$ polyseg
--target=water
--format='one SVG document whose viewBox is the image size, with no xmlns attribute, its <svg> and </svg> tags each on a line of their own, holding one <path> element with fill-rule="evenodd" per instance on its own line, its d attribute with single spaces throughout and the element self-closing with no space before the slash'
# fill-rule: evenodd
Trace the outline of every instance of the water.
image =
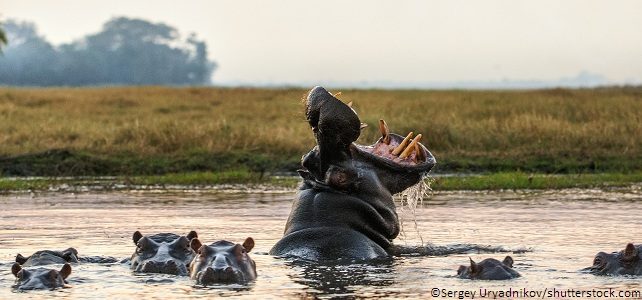
<svg viewBox="0 0 642 300">
<path fill-rule="evenodd" d="M 507 253 L 472 253 L 443 256 L 407 256 L 396 258 L 391 263 L 324 266 L 295 264 L 266 255 L 270 248 L 281 236 L 294 193 L 227 193 L 220 191 L 145 191 L 140 192 L 20 194 L 0 196 L 0 299 L 39 298 L 206 298 L 214 296 L 246 297 L 268 299 L 347 296 L 401 298 L 428 297 L 434 288 L 456 291 L 475 292 L 478 300 L 480 292 L 516 290 L 543 291 L 574 289 L 581 291 L 612 288 L 616 291 L 642 291 L 642 277 L 599 277 L 577 271 L 590 265 L 595 254 L 600 251 L 610 252 L 623 249 L 627 242 L 642 242 L 640 231 L 642 227 L 642 191 L 634 189 L 616 191 L 576 190 L 529 192 L 468 192 L 434 193 L 415 209 L 417 227 L 408 215 L 404 217 L 405 235 L 395 241 L 400 245 L 417 246 L 422 240 L 433 245 L 473 244 L 499 246 L 508 249 L 531 249 L 530 253 L 509 253 L 515 260 L 515 269 L 523 275 L 519 279 L 498 282 L 462 280 L 454 277 L 458 265 L 467 263 L 469 256 L 477 261 L 490 257 L 502 259 Z M 74 266 L 69 281 L 70 288 L 51 291 L 14 292 L 11 288 L 14 280 L 9 268 L 17 252 L 28 255 L 37 250 L 75 247 L 82 256 L 104 255 L 122 258 L 129 257 L 135 249 L 131 237 L 136 229 L 144 233 L 172 232 L 184 234 L 196 229 L 201 240 L 209 243 L 221 238 L 240 243 L 250 235 L 257 244 L 251 254 L 256 262 L 259 276 L 256 282 L 248 286 L 195 287 L 189 278 L 164 275 L 135 275 L 125 266 L 118 264 L 83 264 Z"/>
</svg>

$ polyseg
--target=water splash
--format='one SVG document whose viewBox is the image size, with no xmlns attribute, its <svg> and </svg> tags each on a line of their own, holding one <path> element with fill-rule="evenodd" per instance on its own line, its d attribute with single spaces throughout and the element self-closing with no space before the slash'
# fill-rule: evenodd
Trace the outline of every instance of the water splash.
<svg viewBox="0 0 642 300">
<path fill-rule="evenodd" d="M 424 245 L 424 241 L 418 229 L 418 225 L 416 215 L 416 210 L 417 206 L 423 204 L 423 199 L 428 196 L 429 191 L 433 191 L 430 186 L 435 179 L 431 178 L 426 173 L 418 183 L 395 195 L 395 200 L 398 213 L 401 216 L 400 221 L 400 235 L 404 237 L 404 243 L 407 236 L 404 224 L 406 219 L 410 219 L 412 222 L 414 230 L 421 242 L 422 247 Z"/>
</svg>

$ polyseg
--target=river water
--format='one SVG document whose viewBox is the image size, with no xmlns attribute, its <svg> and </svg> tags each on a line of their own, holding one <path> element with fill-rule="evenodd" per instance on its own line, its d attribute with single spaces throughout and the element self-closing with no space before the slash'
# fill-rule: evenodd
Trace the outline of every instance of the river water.
<svg viewBox="0 0 642 300">
<path fill-rule="evenodd" d="M 396 244 L 410 246 L 422 245 L 462 247 L 461 244 L 497 247 L 508 251 L 515 261 L 514 269 L 522 274 L 522 278 L 506 281 L 473 281 L 454 278 L 459 264 L 467 264 L 469 257 L 477 261 L 490 257 L 501 259 L 508 253 L 482 253 L 478 251 L 440 256 L 400 256 L 388 263 L 343 265 L 303 265 L 272 257 L 266 253 L 281 236 L 295 192 L 228 192 L 221 190 L 158 190 L 107 192 L 21 194 L 0 195 L 0 299 L 41 298 L 115 299 L 142 298 L 206 298 L 217 296 L 271 299 L 296 298 L 371 297 L 404 298 L 428 297 L 438 289 L 439 296 L 461 292 L 475 293 L 475 298 L 492 297 L 491 292 L 546 292 L 545 296 L 570 297 L 558 293 L 566 290 L 629 292 L 642 291 L 642 277 L 595 276 L 578 271 L 590 265 L 597 251 L 619 251 L 629 242 L 642 243 L 642 191 L 638 188 L 606 191 L 581 189 L 553 191 L 449 192 L 432 193 L 416 210 L 414 217 L 404 208 L 404 235 L 396 239 Z M 61 250 L 71 246 L 77 248 L 80 256 L 98 256 L 129 257 L 134 250 L 132 235 L 137 229 L 146 234 L 169 232 L 185 234 L 194 229 L 205 244 L 222 239 L 240 243 L 250 235 L 257 243 L 250 254 L 256 262 L 259 279 L 247 286 L 229 286 L 197 287 L 189 278 L 164 275 L 137 275 L 121 264 L 76 264 L 68 280 L 70 288 L 47 291 L 16 292 L 11 287 L 14 281 L 10 268 L 16 254 L 28 255 L 35 251 L 45 249 Z"/>
</svg>

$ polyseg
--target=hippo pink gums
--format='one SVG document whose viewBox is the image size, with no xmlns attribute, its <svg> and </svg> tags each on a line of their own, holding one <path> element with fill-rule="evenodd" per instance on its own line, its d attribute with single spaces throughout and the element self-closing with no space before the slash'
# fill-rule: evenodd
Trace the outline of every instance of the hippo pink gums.
<svg viewBox="0 0 642 300">
<path fill-rule="evenodd" d="M 271 249 L 270 254 L 279 256 L 294 257 L 315 261 L 343 259 L 354 260 L 384 258 L 389 257 L 392 240 L 399 234 L 400 226 L 392 196 L 420 182 L 425 174 L 429 172 L 436 162 L 432 154 L 420 143 L 421 134 L 412 139 L 412 133 L 405 137 L 390 133 L 386 123 L 382 119 L 379 125 L 382 137 L 372 146 L 364 146 L 353 143 L 359 136 L 362 125 L 354 110 L 333 96 L 321 87 L 316 87 L 307 94 L 306 115 L 318 145 L 302 158 L 302 169 L 299 173 L 303 180 L 298 196 L 294 203 L 286 225 L 284 237 Z"/>
</svg>

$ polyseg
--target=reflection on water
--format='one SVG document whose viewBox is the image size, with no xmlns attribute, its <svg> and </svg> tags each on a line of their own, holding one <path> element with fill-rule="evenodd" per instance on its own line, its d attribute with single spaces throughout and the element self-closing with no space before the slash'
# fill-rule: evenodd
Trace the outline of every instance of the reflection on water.
<svg viewBox="0 0 642 300">
<path fill-rule="evenodd" d="M 400 237 L 395 243 L 408 249 L 421 245 L 422 238 L 433 249 L 446 249 L 444 245 L 477 244 L 481 246 L 470 251 L 456 251 L 447 255 L 416 256 L 407 255 L 376 264 L 318 265 L 283 260 L 266 255 L 271 246 L 281 237 L 294 193 L 231 193 L 199 191 L 170 192 L 160 191 L 67 194 L 0 195 L 0 283 L 0 298 L 120 298 L 144 297 L 155 298 L 208 298 L 214 296 L 268 298 L 286 298 L 352 296 L 405 298 L 430 295 L 433 288 L 474 291 L 487 290 L 565 288 L 583 289 L 608 288 L 623 290 L 642 290 L 641 277 L 599 277 L 577 271 L 591 264 L 594 254 L 600 251 L 610 252 L 623 249 L 627 242 L 642 242 L 639 229 L 642 225 L 642 192 L 631 189 L 618 191 L 585 190 L 497 192 L 458 192 L 434 194 L 416 209 L 416 230 L 413 220 L 406 219 L 405 236 Z M 132 274 L 128 267 L 120 264 L 76 264 L 69 279 L 70 289 L 17 293 L 10 288 L 13 282 L 10 266 L 17 252 L 27 255 L 37 250 L 75 247 L 81 256 L 98 256 L 129 257 L 134 250 L 132 235 L 137 229 L 146 234 L 169 232 L 183 234 L 196 229 L 201 240 L 208 243 L 221 239 L 240 242 L 250 235 L 257 243 L 251 254 L 257 265 L 258 280 L 249 286 L 231 286 L 197 287 L 186 277 Z M 519 250 L 511 254 L 522 277 L 511 281 L 497 282 L 461 280 L 454 277 L 458 266 L 467 263 L 469 256 L 476 261 L 489 257 L 504 258 L 505 253 L 481 253 L 487 246 L 492 249 Z"/>
</svg>

